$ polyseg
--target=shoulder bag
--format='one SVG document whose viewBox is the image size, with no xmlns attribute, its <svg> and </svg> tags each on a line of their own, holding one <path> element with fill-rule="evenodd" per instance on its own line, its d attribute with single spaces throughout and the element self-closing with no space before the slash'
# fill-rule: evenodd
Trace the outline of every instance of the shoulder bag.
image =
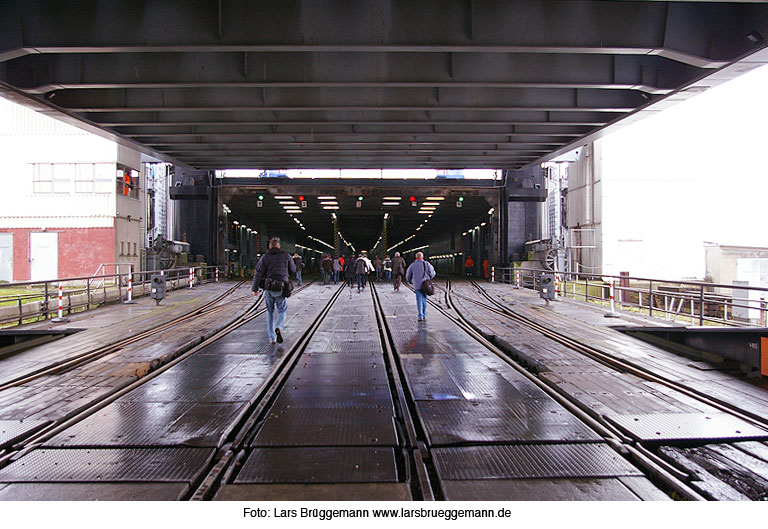
<svg viewBox="0 0 768 529">
<path fill-rule="evenodd" d="M 422 282 L 421 288 L 421 292 L 428 296 L 434 295 L 434 286 L 431 280 L 428 276 L 427 272 L 428 268 L 425 260 L 423 264 L 424 268 L 424 278 Z"/>
</svg>

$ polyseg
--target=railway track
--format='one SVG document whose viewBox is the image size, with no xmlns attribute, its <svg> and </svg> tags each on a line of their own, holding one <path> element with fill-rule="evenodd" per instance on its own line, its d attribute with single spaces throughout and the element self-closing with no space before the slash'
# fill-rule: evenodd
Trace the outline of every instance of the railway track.
<svg viewBox="0 0 768 529">
<path fill-rule="evenodd" d="M 582 400 L 559 389 L 556 385 L 543 378 L 542 383 L 573 403 L 581 411 L 621 438 L 622 448 L 640 456 L 639 463 L 646 462 L 664 470 L 662 474 L 654 474 L 668 484 L 670 477 L 674 478 L 675 490 L 683 497 L 703 498 L 702 494 L 718 499 L 758 499 L 764 496 L 753 494 L 755 487 L 760 488 L 764 479 L 759 471 L 747 476 L 743 467 L 750 464 L 765 465 L 758 460 L 750 460 L 750 450 L 765 450 L 764 444 L 744 442 L 751 439 L 747 436 L 739 443 L 738 436 L 728 441 L 727 437 L 717 438 L 708 441 L 706 437 L 688 442 L 660 441 L 639 436 L 627 437 L 628 430 L 619 428 L 589 405 L 589 399 Z M 711 408 L 723 416 L 731 417 L 753 431 L 753 439 L 765 439 L 768 423 L 765 417 L 705 394 L 680 382 L 670 379 L 642 366 L 571 338 L 516 313 L 497 300 L 476 282 L 471 282 L 481 300 L 454 291 L 448 280 L 444 290 L 446 302 L 456 316 L 480 334 L 481 330 L 454 305 L 453 297 L 458 297 L 483 311 L 487 311 L 513 324 L 522 326 L 614 371 L 632 376 L 649 384 L 653 387 L 660 385 L 680 394 L 682 398 L 695 400 L 699 409 Z M 748 496 L 735 492 L 745 485 Z M 700 416 L 708 419 L 712 412 L 701 412 Z M 684 484 L 684 489 L 676 488 L 680 483 Z M 729 454 L 730 460 L 719 454 Z M 692 491 L 696 496 L 688 495 Z"/>
<path fill-rule="evenodd" d="M 633 375 L 650 382 L 661 384 L 667 387 L 707 405 L 757 426 L 768 430 L 768 421 L 765 416 L 760 416 L 729 403 L 713 398 L 709 395 L 676 381 L 672 380 L 638 364 L 612 355 L 555 331 L 543 325 L 515 313 L 491 295 L 476 282 L 472 281 L 472 285 L 481 296 L 488 301 L 490 305 L 473 299 L 467 296 L 460 295 L 463 299 L 494 313 L 501 315 L 518 324 L 523 325 L 543 335 L 608 367 Z M 446 291 L 446 295 L 458 295 L 452 293 L 449 285 Z"/>
<path fill-rule="evenodd" d="M 159 335 L 175 327 L 202 315 L 225 311 L 228 305 L 218 305 L 237 290 L 245 282 L 238 282 L 237 284 L 202 306 L 191 312 L 178 317 L 125 339 L 107 345 L 72 357 L 62 361 L 43 366 L 0 385 L 0 391 L 20 386 L 46 376 L 51 376 L 63 373 L 113 353 L 127 346 L 153 336 Z M 262 300 L 260 296 L 250 310 L 254 310 Z"/>
<path fill-rule="evenodd" d="M 46 441 L 67 428 L 92 415 L 124 395 L 145 384 L 206 347 L 266 312 L 266 308 L 260 308 L 263 298 L 263 292 L 244 313 L 216 333 L 169 362 L 136 381 L 124 387 L 120 388 L 91 403 L 85 408 L 50 422 L 40 429 L 32 430 L 25 436 L 17 438 L 12 446 L 5 449 L 5 453 L 0 452 L 0 467 L 40 446 Z M 199 316 L 215 314 L 229 308 L 228 305 L 218 305 L 241 286 L 245 282 L 239 282 L 222 294 L 196 310 L 125 340 L 84 355 L 80 355 L 66 365 L 60 364 L 38 371 L 32 376 L 15 381 L 9 388 L 46 376 L 60 375 L 76 367 L 97 361 L 101 358 L 127 345 L 143 339 L 157 335 L 171 328 L 193 320 Z M 307 282 L 302 287 L 298 287 L 294 292 L 299 292 L 314 282 Z"/>
</svg>

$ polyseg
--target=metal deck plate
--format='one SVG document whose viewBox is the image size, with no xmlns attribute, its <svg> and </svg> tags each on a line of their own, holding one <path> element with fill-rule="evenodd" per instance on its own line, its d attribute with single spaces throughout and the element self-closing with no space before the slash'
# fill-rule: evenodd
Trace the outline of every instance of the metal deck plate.
<svg viewBox="0 0 768 529">
<path fill-rule="evenodd" d="M 12 445 L 16 441 L 30 434 L 48 424 L 48 421 L 36 420 L 0 420 L 0 448 Z"/>
<path fill-rule="evenodd" d="M 606 418 L 635 439 L 642 441 L 677 441 L 700 440 L 713 441 L 747 439 L 768 439 L 768 431 L 764 430 L 725 413 L 705 413 L 664 413 L 621 415 L 610 415 Z"/>
<path fill-rule="evenodd" d="M 201 474 L 214 455 L 215 450 L 207 448 L 130 448 L 126 449 L 37 449 L 0 470 L 0 482 L 124 482 L 128 481 L 143 482 L 192 482 Z"/>
<path fill-rule="evenodd" d="M 277 411 L 288 408 L 380 408 L 392 411 L 393 405 L 391 396 L 388 392 L 361 390 L 356 387 L 329 387 L 305 386 L 296 390 L 292 389 L 283 391 L 273 405 L 272 409 Z M 311 389 L 320 389 L 317 393 Z"/>
<path fill-rule="evenodd" d="M 412 501 L 409 483 L 342 483 L 340 484 L 253 484 L 223 485 L 213 500 L 222 501 L 289 501 L 293 502 L 308 501 L 322 502 L 333 501 Z"/>
<path fill-rule="evenodd" d="M 78 423 L 46 442 L 46 446 L 74 447 L 119 446 L 160 446 L 164 445 L 217 446 L 228 427 L 243 404 L 239 403 L 152 403 L 118 401 Z"/>
<path fill-rule="evenodd" d="M 336 364 L 331 366 L 299 366 L 292 371 L 287 383 L 291 385 L 325 385 L 329 384 L 336 385 L 359 385 L 363 386 L 378 385 L 385 385 L 389 382 L 386 370 L 381 366 L 374 368 L 352 364 Z"/>
<path fill-rule="evenodd" d="M 616 478 L 577 478 L 575 479 L 530 479 L 467 481 L 441 481 L 446 500 L 453 501 L 599 501 L 636 501 L 641 499 L 626 487 Z"/>
<path fill-rule="evenodd" d="M 606 478 L 624 476 L 642 476 L 641 472 L 621 457 L 607 445 L 602 443 L 581 443 L 575 444 L 518 445 L 435 448 L 432 453 L 439 477 L 443 480 L 477 480 L 500 479 L 545 478 Z"/>
<path fill-rule="evenodd" d="M 397 482 L 397 474 L 394 448 L 345 447 L 341 448 L 256 448 L 248 457 L 234 483 L 341 483 L 364 482 Z"/>
<path fill-rule="evenodd" d="M 417 401 L 417 411 L 425 427 L 429 441 L 432 446 L 472 442 L 517 442 L 596 441 L 602 438 L 559 405 L 550 400 L 530 400 L 508 403 L 502 403 L 494 401 L 465 401 L 454 400 L 432 401 Z"/>
<path fill-rule="evenodd" d="M 17 483 L 9 485 L 0 491 L 0 501 L 180 501 L 190 492 L 190 485 L 183 483 Z"/>
<path fill-rule="evenodd" d="M 251 446 L 395 446 L 397 442 L 394 419 L 389 410 L 380 410 L 367 408 L 326 409 L 310 408 L 285 409 L 278 414 L 270 414 Z"/>
</svg>

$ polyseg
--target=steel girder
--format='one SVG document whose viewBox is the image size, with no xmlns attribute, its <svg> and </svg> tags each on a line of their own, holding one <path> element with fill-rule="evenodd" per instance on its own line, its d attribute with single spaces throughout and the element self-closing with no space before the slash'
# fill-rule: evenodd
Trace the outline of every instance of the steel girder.
<svg viewBox="0 0 768 529">
<path fill-rule="evenodd" d="M 768 6 L 756 3 L 551 1 L 405 0 L 344 2 L 199 0 L 81 2 L 0 0 L 0 81 L 48 106 L 61 108 L 120 137 L 199 168 L 258 167 L 473 167 L 518 168 L 559 150 L 761 48 L 768 26 Z"/>
</svg>

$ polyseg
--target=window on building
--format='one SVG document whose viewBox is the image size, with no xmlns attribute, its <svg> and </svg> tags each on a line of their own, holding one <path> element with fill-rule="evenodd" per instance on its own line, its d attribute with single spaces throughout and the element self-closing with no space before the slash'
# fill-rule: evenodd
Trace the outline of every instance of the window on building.
<svg viewBox="0 0 768 529">
<path fill-rule="evenodd" d="M 53 175 L 52 164 L 34 164 L 33 169 L 33 193 L 51 193 L 53 189 Z"/>
<path fill-rule="evenodd" d="M 53 164 L 53 193 L 71 193 L 72 189 L 72 185 L 75 175 L 75 164 Z"/>
<path fill-rule="evenodd" d="M 125 254 L 125 243 L 126 242 L 122 241 L 120 243 L 120 256 L 124 256 Z"/>
<path fill-rule="evenodd" d="M 137 199 L 139 190 L 139 171 L 118 164 L 116 173 L 117 179 L 117 191 L 118 195 L 124 196 Z"/>
<path fill-rule="evenodd" d="M 94 193 L 94 164 L 77 164 L 75 174 L 75 193 Z"/>
</svg>

